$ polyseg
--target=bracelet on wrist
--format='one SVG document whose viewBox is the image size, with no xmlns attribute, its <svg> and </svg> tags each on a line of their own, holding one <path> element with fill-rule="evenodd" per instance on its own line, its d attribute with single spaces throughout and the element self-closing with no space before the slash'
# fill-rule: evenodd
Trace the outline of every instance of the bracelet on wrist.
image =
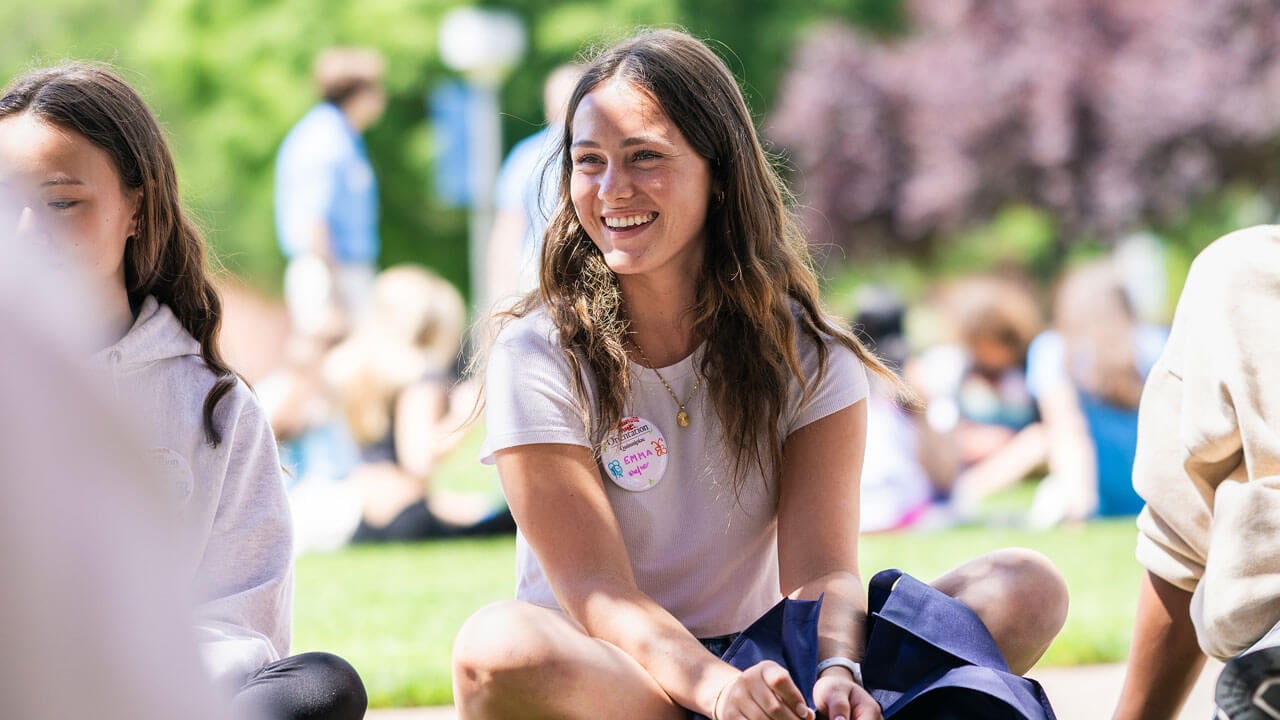
<svg viewBox="0 0 1280 720">
<path fill-rule="evenodd" d="M 728 687 L 737 678 L 734 678 L 724 683 L 717 692 L 713 700 L 712 711 L 710 717 L 711 720 L 719 720 L 718 709 L 719 703 L 723 694 Z"/>
<path fill-rule="evenodd" d="M 820 676 L 823 671 L 832 667 L 842 667 L 848 670 L 852 675 L 854 681 L 858 686 L 863 686 L 863 677 L 860 663 L 846 657 L 834 656 L 818 662 L 816 674 Z"/>
</svg>

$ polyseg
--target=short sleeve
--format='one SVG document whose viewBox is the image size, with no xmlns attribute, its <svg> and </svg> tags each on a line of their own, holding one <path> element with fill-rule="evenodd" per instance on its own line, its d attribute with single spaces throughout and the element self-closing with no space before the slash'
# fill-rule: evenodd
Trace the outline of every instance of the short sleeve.
<svg viewBox="0 0 1280 720">
<path fill-rule="evenodd" d="M 486 437 L 481 452 L 481 462 L 493 465 L 495 452 L 516 446 L 547 443 L 576 445 L 591 448 L 585 412 L 573 394 L 572 369 L 544 316 L 531 316 L 516 320 L 503 329 L 490 355 L 485 376 Z"/>
<path fill-rule="evenodd" d="M 826 372 L 818 378 L 818 354 L 816 342 L 810 340 L 802 341 L 804 349 L 801 360 L 808 378 L 817 378 L 811 382 L 807 396 L 800 388 L 799 383 L 793 383 L 790 400 L 793 411 L 790 415 L 786 434 L 857 403 L 867 397 L 869 390 L 868 378 L 865 366 L 852 350 L 835 342 L 827 341 L 828 354 Z"/>
</svg>

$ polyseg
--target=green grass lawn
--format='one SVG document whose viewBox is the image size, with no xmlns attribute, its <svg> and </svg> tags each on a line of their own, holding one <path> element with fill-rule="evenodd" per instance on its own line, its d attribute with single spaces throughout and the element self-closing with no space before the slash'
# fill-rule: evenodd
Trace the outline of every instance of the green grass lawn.
<svg viewBox="0 0 1280 720">
<path fill-rule="evenodd" d="M 490 601 L 511 597 L 513 590 L 513 539 L 501 538 L 482 541 L 445 541 L 402 546 L 358 547 L 330 554 L 309 555 L 299 559 L 295 608 L 295 651 L 326 649 L 343 655 L 361 671 L 373 706 L 400 706 L 450 703 L 449 655 L 453 636 L 470 612 Z M 1123 660 L 1129 644 L 1139 570 L 1133 555 L 1135 533 L 1131 519 L 1035 533 L 1012 529 L 960 528 L 931 533 L 868 536 L 862 540 L 861 563 L 865 576 L 886 567 L 898 567 L 926 580 L 978 554 L 1004 546 L 1022 546 L 1037 549 L 1052 558 L 1067 578 L 1073 596 L 1066 626 L 1041 665 L 1069 665 Z"/>
<path fill-rule="evenodd" d="M 455 632 L 473 611 L 488 602 L 512 597 L 514 590 L 514 539 L 498 538 L 489 540 L 441 541 L 412 545 L 362 546 L 299 558 L 297 569 L 294 651 L 325 650 L 340 654 L 360 669 L 374 707 L 448 704 L 451 700 L 450 650 Z M 1043 551 L 1061 569 L 1071 590 L 1071 610 L 1065 627 L 1040 664 L 1069 665 L 1121 661 L 1128 651 L 1140 569 L 1132 555 L 1137 532 L 1129 518 L 1036 533 L 1015 529 L 1010 520 L 1029 504 L 1031 487 L 1025 484 L 987 502 L 988 526 L 956 528 L 935 532 L 873 535 L 862 538 L 860 564 L 866 578 L 878 570 L 896 566 L 926 581 L 975 556 L 1000 547 L 1021 546 Z M 482 434 L 477 427 L 440 468 L 441 487 L 459 491 L 498 492 L 495 472 L 476 463 Z"/>
</svg>

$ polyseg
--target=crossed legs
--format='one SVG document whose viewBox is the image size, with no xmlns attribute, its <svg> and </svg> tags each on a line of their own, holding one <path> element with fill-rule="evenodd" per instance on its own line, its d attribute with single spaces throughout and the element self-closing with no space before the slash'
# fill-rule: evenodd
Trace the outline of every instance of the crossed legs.
<svg viewBox="0 0 1280 720">
<path fill-rule="evenodd" d="M 459 631 L 453 651 L 454 696 L 460 720 L 523 718 L 587 719 L 603 716 L 624 716 L 683 720 L 688 712 L 673 703 L 641 665 L 613 645 L 591 637 L 564 613 L 515 600 L 488 605 L 472 616 Z M 983 620 L 1014 673 L 1026 673 L 1046 650 L 1065 621 L 1068 602 L 1065 581 L 1047 558 L 1031 550 L 1009 549 L 989 553 L 947 572 L 932 585 L 967 604 Z"/>
</svg>

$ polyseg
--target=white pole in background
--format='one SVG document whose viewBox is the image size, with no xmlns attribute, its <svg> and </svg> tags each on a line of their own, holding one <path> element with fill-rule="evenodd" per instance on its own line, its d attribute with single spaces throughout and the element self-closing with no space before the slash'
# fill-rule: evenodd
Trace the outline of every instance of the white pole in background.
<svg viewBox="0 0 1280 720">
<path fill-rule="evenodd" d="M 440 55 L 447 66 L 463 75 L 471 90 L 472 100 L 468 115 L 470 145 L 468 149 L 468 169 L 470 201 L 468 263 L 473 311 L 486 312 L 493 300 L 487 281 L 487 249 L 494 213 L 493 190 L 501 160 L 501 132 L 498 94 L 503 80 L 524 54 L 526 41 L 523 23 L 512 12 L 465 7 L 449 11 L 443 18 L 440 30 Z"/>
</svg>

